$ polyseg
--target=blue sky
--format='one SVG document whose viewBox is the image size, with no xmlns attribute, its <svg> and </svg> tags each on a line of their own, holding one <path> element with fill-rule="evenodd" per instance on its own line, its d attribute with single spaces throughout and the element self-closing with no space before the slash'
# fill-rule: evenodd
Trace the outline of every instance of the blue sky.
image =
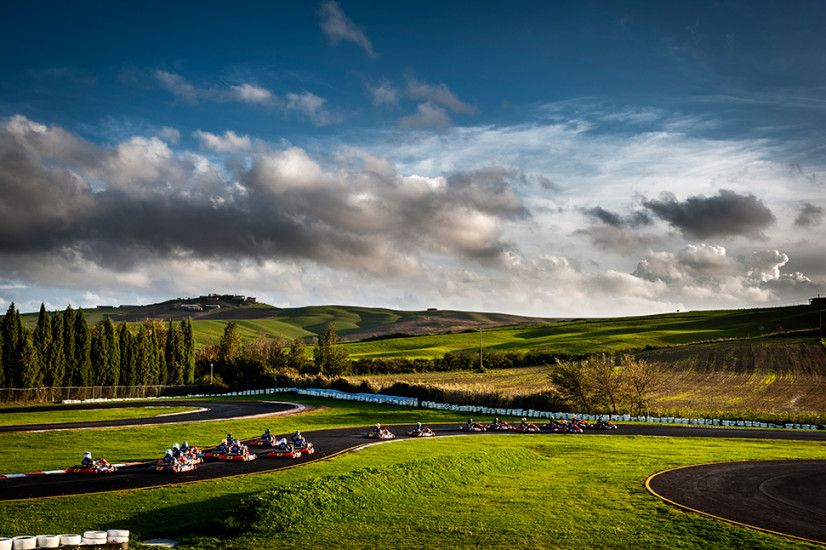
<svg viewBox="0 0 826 550">
<path fill-rule="evenodd" d="M 104 304 L 143 303 L 210 292 L 244 293 L 281 307 L 333 303 L 413 309 L 435 307 L 555 316 L 589 316 L 800 303 L 826 290 L 824 148 L 826 128 L 826 7 L 818 2 L 455 2 L 394 3 L 327 1 L 226 3 L 25 3 L 7 8 L 0 49 L 0 307 L 13 301 L 24 311 Z"/>
</svg>

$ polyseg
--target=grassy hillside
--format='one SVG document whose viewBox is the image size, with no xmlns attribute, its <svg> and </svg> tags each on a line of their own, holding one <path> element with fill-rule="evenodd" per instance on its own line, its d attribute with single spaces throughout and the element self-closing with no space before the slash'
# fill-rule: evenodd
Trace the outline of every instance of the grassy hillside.
<svg viewBox="0 0 826 550">
<path fill-rule="evenodd" d="M 754 338 L 779 331 L 811 330 L 818 326 L 817 310 L 806 305 L 782 308 L 690 312 L 622 318 L 578 320 L 531 326 L 511 327 L 487 330 L 482 333 L 482 347 L 505 351 L 543 348 L 576 355 L 591 353 L 620 353 L 707 341 Z M 439 357 L 448 351 L 475 351 L 479 349 L 480 335 L 477 331 L 458 334 L 434 335 L 345 344 L 345 348 L 353 358 L 366 357 L 395 357 L 428 358 Z"/>
</svg>

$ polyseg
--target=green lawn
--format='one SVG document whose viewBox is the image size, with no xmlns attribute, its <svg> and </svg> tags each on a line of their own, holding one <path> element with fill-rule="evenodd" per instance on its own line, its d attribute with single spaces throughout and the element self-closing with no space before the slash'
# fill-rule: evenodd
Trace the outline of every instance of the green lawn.
<svg viewBox="0 0 826 550">
<path fill-rule="evenodd" d="M 390 443 L 285 471 L 158 489 L 0 503 L 0 537 L 115 528 L 132 530 L 134 540 L 161 536 L 179 539 L 189 548 L 552 548 L 775 549 L 816 547 L 673 509 L 645 491 L 644 480 L 653 473 L 678 466 L 725 460 L 822 458 L 825 445 L 810 442 L 588 435 L 573 437 L 503 435 L 441 438 Z M 379 420 L 387 424 L 460 420 L 456 415 L 402 408 L 324 401 L 331 408 L 288 418 L 193 425 L 186 430 L 208 440 L 231 429 L 243 436 L 256 434 L 265 425 L 279 431 L 365 424 Z M 177 426 L 101 431 L 101 438 L 116 446 L 128 442 L 142 455 L 154 450 L 152 438 L 165 442 L 179 435 Z M 38 449 L 82 443 L 88 433 L 69 439 L 62 432 L 46 435 L 47 441 L 26 439 L 26 434 L 0 434 L 4 448 Z"/>
<path fill-rule="evenodd" d="M 96 422 L 110 420 L 151 417 L 166 414 L 181 413 L 198 409 L 194 407 L 169 407 L 149 405 L 142 408 L 135 407 L 107 409 L 71 410 L 60 410 L 33 412 L 21 412 L 13 413 L 3 412 L 0 408 L 0 426 L 26 425 L 31 424 L 50 424 L 80 422 Z"/>
</svg>

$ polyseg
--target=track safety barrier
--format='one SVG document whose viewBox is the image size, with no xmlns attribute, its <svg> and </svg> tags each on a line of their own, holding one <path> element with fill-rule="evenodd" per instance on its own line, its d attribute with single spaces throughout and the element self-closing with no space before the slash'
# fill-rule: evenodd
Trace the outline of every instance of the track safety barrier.
<svg viewBox="0 0 826 550">
<path fill-rule="evenodd" d="M 371 403 L 426 408 L 430 409 L 499 416 L 572 420 L 574 417 L 595 422 L 600 416 L 615 421 L 730 427 L 749 427 L 769 429 L 821 430 L 826 426 L 812 424 L 788 423 L 771 423 L 755 421 L 717 419 L 668 417 L 634 416 L 627 414 L 612 415 L 608 414 L 600 415 L 541 411 L 532 409 L 498 408 L 473 405 L 461 405 L 442 403 L 431 401 L 420 401 L 416 398 L 365 393 L 347 393 L 339 390 L 315 388 L 301 389 L 293 387 L 284 387 L 209 394 L 196 394 L 181 396 L 165 396 L 150 398 L 154 400 L 165 400 L 172 399 L 268 395 L 291 392 L 316 397 Z M 64 400 L 63 403 L 89 403 L 119 401 L 144 401 L 148 398 L 102 399 Z"/>
<path fill-rule="evenodd" d="M 105 549 L 127 549 L 129 541 L 129 531 L 113 529 L 106 531 L 86 531 L 83 535 L 73 534 L 22 536 L 7 538 L 0 537 L 0 550 L 21 550 L 53 548 L 75 548 L 79 547 Z"/>
</svg>

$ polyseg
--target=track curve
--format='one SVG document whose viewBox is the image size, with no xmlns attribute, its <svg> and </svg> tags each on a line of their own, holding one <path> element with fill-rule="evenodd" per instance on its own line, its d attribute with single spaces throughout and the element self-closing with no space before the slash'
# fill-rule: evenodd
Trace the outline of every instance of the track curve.
<svg viewBox="0 0 826 550">
<path fill-rule="evenodd" d="M 826 545 L 826 460 L 771 460 L 731 462 L 688 466 L 658 473 L 647 480 L 646 487 L 656 496 L 678 507 L 748 527 L 818 543 Z"/>
<path fill-rule="evenodd" d="M 166 407 L 198 407 L 204 410 L 183 414 L 127 419 L 120 419 L 90 422 L 80 422 L 0 426 L 0 433 L 27 431 L 31 432 L 120 427 L 145 426 L 161 424 L 172 424 L 206 422 L 290 413 L 306 410 L 306 406 L 293 403 L 270 401 L 205 401 L 166 400 L 161 403 Z M 11 413 L 103 409 L 140 408 L 148 406 L 146 402 L 76 404 L 60 406 L 3 408 L 1 414 Z"/>
</svg>

